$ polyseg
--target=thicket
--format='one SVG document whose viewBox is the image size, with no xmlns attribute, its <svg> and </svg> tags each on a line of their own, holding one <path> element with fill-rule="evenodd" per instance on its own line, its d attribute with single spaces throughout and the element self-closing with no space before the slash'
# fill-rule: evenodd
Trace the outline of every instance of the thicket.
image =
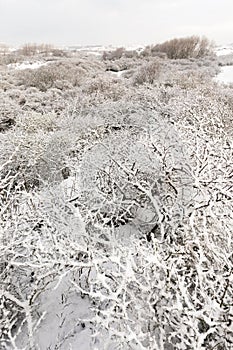
<svg viewBox="0 0 233 350">
<path fill-rule="evenodd" d="M 208 55 L 209 54 L 213 53 L 213 45 L 206 37 L 193 36 L 189 37 L 181 38 L 176 38 L 165 42 L 160 44 L 155 45 L 150 48 L 151 54 L 162 53 L 166 54 L 169 59 L 177 59 L 196 58 L 200 58 Z"/>
<path fill-rule="evenodd" d="M 188 349 L 203 349 L 231 350 L 233 342 L 232 326 L 232 247 L 233 208 L 232 203 L 232 148 L 232 118 L 233 112 L 232 89 L 227 86 L 219 86 L 210 78 L 217 72 L 218 62 L 210 59 L 176 60 L 149 57 L 132 59 L 129 75 L 117 76 L 107 69 L 109 62 L 83 56 L 73 61 L 67 59 L 52 63 L 56 78 L 42 88 L 32 85 L 34 75 L 38 74 L 38 84 L 43 82 L 39 77 L 41 72 L 49 72 L 50 66 L 44 66 L 35 71 L 16 72 L 6 69 L 1 72 L 5 82 L 1 87 L 0 150 L 0 348 L 5 350 L 84 349 L 165 350 Z M 80 69 L 85 73 L 76 85 L 72 80 Z M 62 79 L 70 84 L 60 88 L 55 85 Z M 6 127 L 9 111 L 14 122 Z"/>
</svg>

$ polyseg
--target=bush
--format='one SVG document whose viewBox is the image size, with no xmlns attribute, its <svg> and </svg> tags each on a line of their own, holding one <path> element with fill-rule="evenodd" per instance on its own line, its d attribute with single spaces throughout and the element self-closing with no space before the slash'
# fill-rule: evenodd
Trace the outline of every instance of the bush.
<svg viewBox="0 0 233 350">
<path fill-rule="evenodd" d="M 144 84 L 145 83 L 152 84 L 156 81 L 157 81 L 160 75 L 161 70 L 161 66 L 159 61 L 158 60 L 154 60 L 154 61 L 143 64 L 142 66 L 137 69 L 132 78 L 133 84 L 136 85 Z"/>
<path fill-rule="evenodd" d="M 88 80 L 84 85 L 83 83 L 82 92 L 83 92 L 87 93 L 85 94 L 95 94 L 96 96 L 103 97 L 103 99 L 111 99 L 115 101 L 121 99 L 125 92 L 125 87 L 120 80 L 113 77 L 106 76 L 108 77 L 102 77 L 101 76 Z"/>
<path fill-rule="evenodd" d="M 44 92 L 53 87 L 58 88 L 61 90 L 65 89 L 70 88 L 79 84 L 85 75 L 85 70 L 81 68 L 72 65 L 60 63 L 52 63 L 34 70 L 28 69 L 23 71 L 19 71 L 18 74 L 19 84 L 23 84 L 27 87 L 35 87 Z"/>
<path fill-rule="evenodd" d="M 0 55 L 0 65 L 6 65 L 13 64 L 19 62 L 23 61 L 22 60 L 22 56 L 21 56 L 18 54 L 14 52 L 10 53 L 8 53 L 4 55 Z"/>
<path fill-rule="evenodd" d="M 166 59 L 167 58 L 167 54 L 165 52 L 161 52 L 155 49 L 155 46 L 151 45 L 151 46 L 149 45 L 145 47 L 140 53 L 139 57 L 145 58 L 148 57 L 157 57 L 162 59 Z"/>
<path fill-rule="evenodd" d="M 56 182 L 62 180 L 62 175 L 61 171 L 64 166 L 65 162 L 66 153 L 68 153 L 69 146 L 71 141 L 65 136 L 58 131 L 57 132 L 51 131 L 57 129 L 54 125 L 53 116 L 44 116 L 37 114 L 26 117 L 24 121 L 22 120 L 18 121 L 18 124 L 14 133 L 10 132 L 3 134 L 1 140 L 1 146 L 4 146 L 4 152 L 1 152 L 0 160 L 0 164 L 7 164 L 1 174 L 2 178 L 9 176 L 14 179 L 13 188 L 18 185 L 22 189 L 24 188 L 28 191 L 38 187 L 43 187 L 44 185 Z"/>
<path fill-rule="evenodd" d="M 104 71 L 103 67 L 104 67 L 102 63 L 98 61 L 93 59 L 89 59 L 85 60 L 81 59 L 66 58 L 54 62 L 50 62 L 45 65 L 40 67 L 37 69 L 27 69 L 16 72 L 16 77 L 17 75 L 19 85 L 23 85 L 27 87 L 35 87 L 40 90 L 44 92 L 51 88 L 56 88 L 62 90 L 69 89 L 76 86 L 80 86 L 84 80 L 88 75 L 96 74 L 100 70 Z"/>
<path fill-rule="evenodd" d="M 102 55 L 103 60 L 115 60 L 120 59 L 123 55 L 125 51 L 126 50 L 122 47 L 116 49 L 115 50 L 106 52 L 106 50 L 103 54 L 103 57 Z"/>
<path fill-rule="evenodd" d="M 161 44 L 158 44 L 152 47 L 151 52 L 165 53 L 169 59 L 176 59 L 193 58 L 191 57 L 198 58 L 203 57 L 211 53 L 213 46 L 207 38 L 203 37 L 201 38 L 197 36 L 190 36 L 192 37 L 180 38 L 176 38 L 165 42 Z"/>
<path fill-rule="evenodd" d="M 45 133 L 54 131 L 58 128 L 56 124 L 56 120 L 57 118 L 55 114 L 56 113 L 42 114 L 34 112 L 30 112 L 32 113 L 26 113 L 25 115 L 21 115 L 17 118 L 16 123 L 16 127 L 20 129 L 29 134 L 35 133 L 41 131 Z"/>
</svg>

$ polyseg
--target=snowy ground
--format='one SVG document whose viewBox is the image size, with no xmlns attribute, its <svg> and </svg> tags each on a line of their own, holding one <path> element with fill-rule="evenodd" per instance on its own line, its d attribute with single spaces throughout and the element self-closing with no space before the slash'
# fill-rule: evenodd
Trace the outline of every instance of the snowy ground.
<svg viewBox="0 0 233 350">
<path fill-rule="evenodd" d="M 16 63 L 10 64 L 9 63 L 8 68 L 19 70 L 30 69 L 38 69 L 38 68 L 47 64 L 46 62 L 36 61 L 38 62 L 32 62 L 27 61 L 20 63 Z"/>
<path fill-rule="evenodd" d="M 232 83 L 233 83 L 233 66 L 225 66 L 221 68 L 221 72 L 219 73 L 215 79 L 215 81 L 222 83 L 227 83 L 225 84 Z"/>
<path fill-rule="evenodd" d="M 92 341 L 92 331 L 89 323 L 82 321 L 90 318 L 91 314 L 90 309 L 90 304 L 87 298 L 83 299 L 71 290 L 71 286 L 69 282 L 69 278 L 65 276 L 59 284 L 55 282 L 52 288 L 41 296 L 41 305 L 38 311 L 39 311 L 44 315 L 42 324 L 38 329 L 35 340 L 38 349 L 58 349 L 62 350 L 71 349 L 90 350 Z"/>
<path fill-rule="evenodd" d="M 227 45 L 223 46 L 220 46 L 215 49 L 216 55 L 218 56 L 222 56 L 226 55 L 231 54 L 233 53 L 233 45 Z"/>
</svg>

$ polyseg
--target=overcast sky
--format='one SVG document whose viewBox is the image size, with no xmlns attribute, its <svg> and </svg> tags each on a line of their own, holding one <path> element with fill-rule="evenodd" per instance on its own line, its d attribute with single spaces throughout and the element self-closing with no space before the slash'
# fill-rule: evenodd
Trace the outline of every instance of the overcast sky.
<svg viewBox="0 0 233 350">
<path fill-rule="evenodd" d="M 0 41 L 13 45 L 20 45 L 26 43 L 49 43 L 59 45 L 82 45 L 99 44 L 109 45 L 148 44 L 157 43 L 168 39 L 196 34 L 206 36 L 218 44 L 233 43 L 233 0 L 0 0 Z"/>
</svg>

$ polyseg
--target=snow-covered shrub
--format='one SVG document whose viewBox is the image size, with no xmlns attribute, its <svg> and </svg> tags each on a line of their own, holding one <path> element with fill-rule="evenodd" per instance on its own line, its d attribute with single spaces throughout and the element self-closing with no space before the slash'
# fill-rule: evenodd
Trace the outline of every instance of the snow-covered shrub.
<svg viewBox="0 0 233 350">
<path fill-rule="evenodd" d="M 177 115 L 182 120 L 196 128 L 198 131 L 201 127 L 204 128 L 203 133 L 212 137 L 223 130 L 226 134 L 230 135 L 232 131 L 231 120 L 232 122 L 232 107 L 231 98 L 224 95 L 215 83 L 206 81 L 206 84 L 196 85 L 192 89 L 190 85 L 188 91 L 182 88 L 183 82 L 181 86 L 182 90 L 178 92 L 177 88 L 172 89 L 167 91 L 168 96 L 172 92 L 172 97 L 166 105 L 166 109 L 169 115 L 177 122 Z"/>
<path fill-rule="evenodd" d="M 5 118 L 10 118 L 15 119 L 20 110 L 20 107 L 16 100 L 13 99 L 8 96 L 7 94 L 3 93 L 1 94 L 0 107 L 0 119 Z"/>
<path fill-rule="evenodd" d="M 12 53 L 7 53 L 7 54 L 2 56 L 1 54 L 0 57 L 0 67 L 1 65 L 6 66 L 10 64 L 15 64 L 13 63 L 21 62 L 23 60 L 23 56 L 20 55 L 14 52 L 10 52 Z"/>
<path fill-rule="evenodd" d="M 160 74 L 161 70 L 161 66 L 159 61 L 157 60 L 153 60 L 140 66 L 133 76 L 132 79 L 133 85 L 138 85 L 148 83 L 148 84 L 152 84 L 159 79 Z"/>
<path fill-rule="evenodd" d="M 136 50 L 125 50 L 123 54 L 123 57 L 128 58 L 132 58 L 130 59 L 134 58 L 138 58 L 139 56 L 139 52 Z"/>
<path fill-rule="evenodd" d="M 64 79 L 64 75 L 61 70 L 56 67 L 52 65 L 48 66 L 41 67 L 36 70 L 32 70 L 28 69 L 23 71 L 18 72 L 19 85 L 24 85 L 27 87 L 35 87 L 39 89 L 41 91 L 46 91 L 50 88 L 54 87 L 56 81 L 60 81 L 60 80 Z"/>
<path fill-rule="evenodd" d="M 232 247 L 231 228 L 233 219 L 231 214 L 232 202 L 232 187 L 230 176 L 232 170 L 231 149 L 222 124 L 196 110 L 194 114 L 196 119 L 193 123 L 183 115 L 177 114 L 176 124 L 174 135 L 180 135 L 183 146 L 184 158 L 180 158 L 182 153 L 178 147 L 177 138 L 161 137 L 169 135 L 167 123 L 159 128 L 157 124 L 162 122 L 152 117 L 147 139 L 145 130 L 141 131 L 138 145 L 134 127 L 127 136 L 127 131 L 118 130 L 119 136 L 110 136 L 87 151 L 81 165 L 79 194 L 77 204 L 88 225 L 89 240 L 103 259 L 95 257 L 98 262 L 89 277 L 90 286 L 73 281 L 76 289 L 94 301 L 94 311 L 99 316 L 87 320 L 94 323 L 96 332 L 96 348 L 103 348 L 101 336 L 108 339 L 105 349 L 117 346 L 127 349 L 174 349 L 179 348 L 202 349 L 213 347 L 230 349 L 232 338 L 230 331 L 231 317 L 229 313 L 231 288 L 229 281 L 232 262 Z M 134 115 L 132 125 L 136 128 L 139 115 Z M 142 115 L 143 125 L 146 130 L 146 116 Z M 145 174 L 145 169 L 150 172 Z"/>
<path fill-rule="evenodd" d="M 170 74 L 169 73 L 165 74 L 164 73 L 164 78 L 165 84 L 170 84 L 170 86 L 172 86 L 183 89 L 186 91 L 189 90 L 193 90 L 194 88 L 198 88 L 202 85 L 203 87 L 206 83 L 207 84 L 211 86 L 213 84 L 211 81 L 211 77 L 202 72 L 198 72 L 197 70 L 190 71 L 184 72 L 183 71 Z"/>
<path fill-rule="evenodd" d="M 0 141 L 2 150 L 0 157 L 1 164 L 7 163 L 4 169 L 3 177 L 9 174 L 13 177 L 15 177 L 15 186 L 19 183 L 28 190 L 35 187 L 42 186 L 46 183 L 56 182 L 62 179 L 62 168 L 64 167 L 66 158 L 71 142 L 65 135 L 61 135 L 59 131 L 55 133 L 51 131 L 48 121 L 51 123 L 51 127 L 53 127 L 53 120 L 51 120 L 52 116 L 47 116 L 47 122 L 43 120 L 43 115 L 34 115 L 34 117 L 29 115 L 25 117 L 25 120 L 22 119 L 18 121 L 18 127 L 16 127 L 15 132 L 9 132 L 2 135 Z M 34 123 L 34 121 L 39 125 L 30 125 L 30 123 Z M 11 161 L 8 165 L 7 161 L 11 156 Z"/>
<path fill-rule="evenodd" d="M 64 91 L 56 88 L 52 88 L 45 92 L 39 90 L 36 88 L 30 87 L 24 90 L 24 99 L 21 103 L 22 104 L 21 108 L 24 115 L 26 111 L 27 112 L 35 112 L 43 114 L 52 113 L 56 113 L 58 116 L 66 107 L 66 106 L 70 104 L 74 94 L 73 89 L 69 89 L 68 91 Z"/>
<path fill-rule="evenodd" d="M 87 94 L 94 94 L 97 96 L 103 96 L 104 99 L 110 99 L 116 101 L 120 99 L 124 96 L 126 88 L 125 87 L 123 83 L 118 79 L 106 75 L 102 77 L 101 76 L 91 79 L 87 80 L 87 82 L 83 84 L 82 88 L 82 92 L 86 93 Z"/>
<path fill-rule="evenodd" d="M 18 73 L 19 84 L 28 87 L 37 87 L 40 91 L 44 92 L 53 87 L 61 89 L 61 90 L 72 87 L 73 85 L 77 85 L 78 83 L 85 73 L 82 69 L 72 69 L 72 67 L 60 65 L 54 63 L 49 65 L 41 67 L 35 70 L 27 69 Z M 71 85 L 68 84 L 71 83 Z"/>
<path fill-rule="evenodd" d="M 166 53 L 167 57 L 171 59 L 180 59 L 193 57 L 196 58 L 202 57 L 212 53 L 212 43 L 205 37 L 192 36 L 190 37 L 180 38 L 176 38 L 157 45 L 153 46 L 152 51 L 155 52 L 161 52 Z"/>
<path fill-rule="evenodd" d="M 18 75 L 19 85 L 23 85 L 27 87 L 35 87 L 42 91 L 46 91 L 50 88 L 53 87 L 54 81 L 59 80 L 60 76 L 59 71 L 55 71 L 49 67 L 45 66 L 47 67 L 40 67 L 40 68 L 36 70 L 32 70 L 28 69 L 21 71 L 18 72 Z"/>
<path fill-rule="evenodd" d="M 155 57 L 157 57 L 161 59 L 165 59 L 167 58 L 167 54 L 164 52 L 159 52 L 158 50 L 154 49 L 154 47 L 153 45 L 149 45 L 147 46 L 140 52 L 139 57 L 143 58 L 152 57 L 150 56 Z"/>
<path fill-rule="evenodd" d="M 11 82 L 10 84 L 7 80 L 1 80 L 0 83 L 0 88 L 1 92 L 4 91 L 4 92 L 11 88 L 12 88 Z"/>
<path fill-rule="evenodd" d="M 56 62 L 51 63 L 45 66 L 42 66 L 35 70 L 27 69 L 17 72 L 18 82 L 19 85 L 23 85 L 27 87 L 35 87 L 44 92 L 51 88 L 58 88 L 62 90 L 72 88 L 72 86 L 78 86 L 82 83 L 89 73 L 93 72 L 98 66 L 101 70 L 101 63 L 98 64 L 92 60 L 85 61 L 78 59 L 71 59 L 67 58 L 66 60 L 62 59 Z"/>
<path fill-rule="evenodd" d="M 119 47 L 114 50 L 106 52 L 106 50 L 103 54 L 102 59 L 105 60 L 116 60 L 120 59 L 123 55 L 125 51 L 125 48 L 121 47 Z"/>
<path fill-rule="evenodd" d="M 56 123 L 57 116 L 56 115 L 52 113 L 46 114 L 42 114 L 34 112 L 31 113 L 27 113 L 23 115 L 22 115 L 17 118 L 16 127 L 30 134 L 31 133 L 36 133 L 37 131 L 50 132 L 55 131 L 58 127 Z"/>
</svg>

